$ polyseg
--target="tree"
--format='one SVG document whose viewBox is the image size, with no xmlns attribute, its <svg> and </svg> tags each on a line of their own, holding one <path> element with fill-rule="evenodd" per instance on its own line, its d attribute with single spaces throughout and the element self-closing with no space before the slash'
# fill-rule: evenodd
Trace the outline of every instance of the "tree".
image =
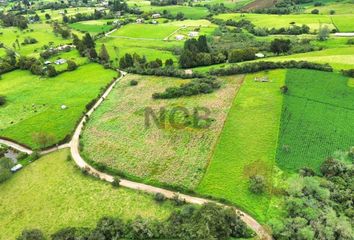
<svg viewBox="0 0 354 240">
<path fill-rule="evenodd" d="M 120 185 L 120 178 L 118 177 L 114 177 L 112 184 L 113 187 L 119 187 Z"/>
<path fill-rule="evenodd" d="M 184 18 L 184 13 L 180 12 L 179 11 L 176 15 L 176 20 L 183 20 Z"/>
<path fill-rule="evenodd" d="M 64 15 L 63 17 L 63 21 L 64 23 L 68 23 L 69 21 L 69 20 L 68 16 Z"/>
<path fill-rule="evenodd" d="M 45 15 L 46 20 L 50 20 L 51 18 L 51 17 L 47 12 Z"/>
<path fill-rule="evenodd" d="M 17 240 L 45 240 L 44 234 L 39 230 L 38 229 L 34 229 L 32 230 L 26 230 L 22 231 L 21 235 L 18 238 L 17 236 Z"/>
<path fill-rule="evenodd" d="M 95 47 L 95 43 L 92 38 L 90 34 L 88 33 L 87 32 L 83 38 L 83 42 L 87 49 L 88 48 L 93 48 Z"/>
<path fill-rule="evenodd" d="M 318 33 L 318 38 L 320 41 L 324 41 L 328 39 L 329 38 L 330 30 L 328 26 L 326 25 L 322 26 L 320 26 Z"/>
<path fill-rule="evenodd" d="M 271 43 L 270 50 L 278 55 L 281 53 L 285 53 L 289 51 L 290 51 L 291 47 L 291 41 L 288 39 L 274 39 Z"/>
<path fill-rule="evenodd" d="M 105 63 L 108 63 L 110 59 L 109 55 L 106 48 L 104 44 L 102 44 L 99 55 L 100 60 Z"/>
<path fill-rule="evenodd" d="M 319 10 L 317 9 L 313 9 L 311 12 L 311 14 L 319 14 Z"/>
<path fill-rule="evenodd" d="M 34 133 L 32 137 L 34 142 L 38 145 L 43 148 L 47 146 L 53 142 L 54 142 L 54 137 L 50 134 L 43 132 L 36 132 L 38 133 Z"/>
<path fill-rule="evenodd" d="M 6 97 L 2 95 L 0 95 L 0 106 L 2 106 L 6 104 Z"/>
<path fill-rule="evenodd" d="M 97 59 L 98 56 L 96 51 L 95 48 L 90 48 L 88 54 L 90 59 L 92 60 Z"/>
<path fill-rule="evenodd" d="M 47 69 L 47 73 L 48 77 L 52 77 L 57 76 L 57 72 L 54 66 L 50 65 L 48 65 L 46 71 Z"/>
<path fill-rule="evenodd" d="M 165 62 L 165 66 L 167 67 L 168 66 L 173 66 L 174 62 L 172 59 L 167 59 Z"/>
<path fill-rule="evenodd" d="M 67 69 L 68 71 L 72 71 L 76 69 L 77 69 L 77 65 L 74 61 L 70 60 L 68 60 L 67 63 Z"/>
<path fill-rule="evenodd" d="M 100 233 L 100 234 L 104 235 L 105 239 L 120 239 L 124 237 L 126 227 L 124 223 L 121 219 L 108 217 L 102 217 L 98 222 L 95 231 Z"/>
<path fill-rule="evenodd" d="M 281 87 L 280 88 L 281 93 L 286 94 L 288 91 L 288 87 L 285 85 L 284 85 Z"/>
<path fill-rule="evenodd" d="M 198 40 L 198 48 L 199 52 L 204 52 L 208 53 L 209 52 L 209 48 L 207 43 L 207 39 L 205 35 L 203 35 L 199 37 Z"/>
<path fill-rule="evenodd" d="M 327 177 L 336 176 L 337 176 L 344 172 L 346 169 L 345 165 L 340 161 L 332 158 L 329 158 L 322 164 L 320 169 L 322 174 Z"/>
<path fill-rule="evenodd" d="M 264 192 L 265 188 L 265 180 L 263 176 L 257 175 L 253 175 L 255 176 L 251 176 L 249 180 L 249 190 L 254 193 L 256 194 L 260 194 Z"/>
<path fill-rule="evenodd" d="M 330 12 L 330 15 L 334 15 L 335 14 L 335 10 L 330 10 L 329 14 Z"/>
</svg>

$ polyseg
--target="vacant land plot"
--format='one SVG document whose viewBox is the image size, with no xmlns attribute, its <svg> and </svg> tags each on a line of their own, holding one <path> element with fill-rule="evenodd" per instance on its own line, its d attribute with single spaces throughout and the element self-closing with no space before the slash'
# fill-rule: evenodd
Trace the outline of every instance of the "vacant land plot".
<svg viewBox="0 0 354 240">
<path fill-rule="evenodd" d="M 86 126 L 82 141 L 86 158 L 108 166 L 130 177 L 138 178 L 142 181 L 152 183 L 165 183 L 191 189 L 195 188 L 200 181 L 218 136 L 235 93 L 243 77 L 230 77 L 224 79 L 222 88 L 211 94 L 168 100 L 152 100 L 152 93 L 163 91 L 167 87 L 176 86 L 189 81 L 175 78 L 157 77 L 151 77 L 132 75 L 123 79 L 117 87 L 99 109 L 95 112 Z M 165 128 L 158 128 L 152 123 L 151 127 L 146 127 L 144 114 L 147 107 L 153 109 L 157 115 L 161 107 L 165 107 L 168 117 L 174 107 L 185 107 L 191 113 L 186 117 L 188 121 L 192 121 L 193 108 L 206 107 L 210 110 L 211 126 L 206 129 L 199 129 L 190 127 L 182 129 L 174 129 L 168 121 Z M 134 87 L 129 85 L 130 80 L 136 80 L 140 83 Z"/>
<path fill-rule="evenodd" d="M 282 118 L 277 155 L 277 164 L 284 170 L 295 171 L 302 167 L 309 167 L 318 171 L 321 163 L 328 157 L 333 155 L 337 151 L 346 151 L 353 145 L 354 135 L 354 89 L 348 86 L 348 78 L 336 73 L 328 73 L 316 71 L 304 70 L 289 70 L 286 79 L 286 84 L 289 88 L 289 91 L 285 98 L 283 107 Z"/>
<path fill-rule="evenodd" d="M 338 28 L 340 32 L 353 32 L 354 30 L 354 15 L 350 14 L 352 15 L 344 15 L 332 16 L 333 22 L 337 28 Z M 354 4 L 353 5 L 354 7 Z"/>
<path fill-rule="evenodd" d="M 198 187 L 197 192 L 204 194 L 226 199 L 234 203 L 249 212 L 261 221 L 266 221 L 268 209 L 271 202 L 271 192 L 273 180 L 273 171 L 275 163 L 275 154 L 277 146 L 278 134 L 282 104 L 282 96 L 278 88 L 284 84 L 286 70 L 276 70 L 268 73 L 260 72 L 261 73 L 247 75 L 241 88 L 233 103 L 206 173 L 201 183 Z M 261 175 L 265 177 L 268 187 L 266 194 L 257 195 L 253 194 L 248 190 L 249 184 L 248 185 L 249 177 L 255 175 Z M 255 77 L 264 77 L 268 77 L 270 82 L 258 82 L 254 81 Z"/>
<path fill-rule="evenodd" d="M 295 14 L 283 15 L 259 14 L 252 14 L 230 13 L 222 14 L 215 16 L 215 18 L 225 20 L 232 19 L 238 21 L 242 19 L 250 20 L 254 24 L 259 27 L 275 28 L 288 27 L 291 25 L 290 23 L 294 22 L 295 24 L 300 25 L 305 24 L 309 26 L 313 30 L 318 29 L 320 25 L 327 25 L 333 29 L 334 27 L 331 20 L 330 16 L 325 15 L 303 14 L 293 15 Z"/>
<path fill-rule="evenodd" d="M 190 19 L 199 19 L 203 18 L 207 16 L 209 12 L 207 8 L 203 7 L 194 7 L 177 5 L 163 6 L 151 6 L 145 5 L 140 7 L 141 10 L 145 12 L 157 12 L 162 13 L 164 9 L 165 10 L 166 10 L 175 16 L 180 12 L 184 14 L 184 17 Z"/>
<path fill-rule="evenodd" d="M 49 14 L 52 20 L 57 20 L 62 21 L 63 16 L 64 14 L 69 17 L 74 15 L 78 13 L 87 14 L 93 13 L 95 8 L 87 7 L 78 7 L 76 8 L 72 7 L 74 8 L 61 9 L 57 10 L 49 9 L 44 10 L 44 12 L 38 11 L 36 13 L 40 18 L 40 19 L 44 21 L 46 20 L 45 15 L 48 14 Z M 35 16 L 30 14 L 29 14 L 28 16 Z"/>
<path fill-rule="evenodd" d="M 7 47 L 13 49 L 17 52 L 24 55 L 31 55 L 29 54 L 39 55 L 39 53 L 42 49 L 43 46 L 48 45 L 46 46 L 52 45 L 56 46 L 60 44 L 66 44 L 71 43 L 71 39 L 64 39 L 59 36 L 56 36 L 53 32 L 52 27 L 48 24 L 30 24 L 28 29 L 22 31 L 17 28 L 12 27 L 0 29 L 1 34 L 0 35 L 0 42 L 4 43 Z M 24 42 L 25 38 L 35 38 L 38 42 L 34 44 L 23 45 L 20 43 Z"/>
<path fill-rule="evenodd" d="M 329 15 L 332 9 L 333 10 L 335 11 L 335 15 L 350 14 L 354 14 L 354 4 L 352 3 L 332 3 L 330 4 L 326 4 L 322 6 L 318 6 L 314 7 L 313 5 L 306 8 L 305 12 L 307 13 L 311 13 L 312 10 L 317 9 L 319 10 L 320 14 Z"/>
<path fill-rule="evenodd" d="M 69 150 L 64 150 L 41 158 L 16 174 L 8 181 L 0 185 L 0 226 L 4 226 L 0 232 L 0 240 L 15 239 L 24 228 L 30 229 L 35 228 L 40 228 L 48 235 L 64 227 L 94 227 L 98 219 L 104 216 L 116 216 L 126 220 L 133 219 L 139 215 L 145 218 L 158 219 L 163 219 L 169 216 L 174 207 L 167 202 L 161 205 L 157 205 L 154 201 L 151 196 L 121 188 L 115 190 L 111 185 L 84 175 L 78 170 L 73 162 L 67 161 Z"/>
<path fill-rule="evenodd" d="M 156 25 L 152 24 L 128 24 L 130 25 L 126 25 L 114 32 L 111 36 L 114 37 L 138 38 L 155 39 L 162 40 L 172 33 L 173 32 L 179 28 L 176 26 L 165 24 L 160 24 Z"/>
<path fill-rule="evenodd" d="M 88 32 L 92 34 L 96 34 L 101 32 L 105 32 L 109 31 L 112 27 L 112 25 L 107 24 L 107 20 L 93 20 L 91 21 L 87 21 L 77 22 L 69 25 L 70 27 L 79 31 L 81 31 Z"/>
<path fill-rule="evenodd" d="M 100 65 L 91 63 L 80 67 L 76 70 L 72 72 L 67 72 L 53 78 L 43 78 L 33 75 L 27 71 L 18 70 L 2 75 L 0 82 L 0 90 L 1 94 L 6 96 L 8 102 L 5 106 L 0 108 L 0 135 L 17 141 L 34 148 L 43 147 L 34 139 L 34 135 L 38 133 L 44 133 L 51 137 L 46 145 L 51 145 L 63 139 L 66 135 L 71 133 L 82 114 L 85 110 L 85 105 L 87 104 L 99 94 L 101 88 L 107 85 L 118 74 L 114 71 L 105 69 Z M 60 109 L 62 105 L 66 105 L 68 108 L 64 110 Z"/>
</svg>

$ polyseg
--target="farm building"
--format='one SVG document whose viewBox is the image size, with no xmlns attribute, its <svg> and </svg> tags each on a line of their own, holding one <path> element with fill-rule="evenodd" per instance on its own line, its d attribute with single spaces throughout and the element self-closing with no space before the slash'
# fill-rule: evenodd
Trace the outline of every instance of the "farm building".
<svg viewBox="0 0 354 240">
<path fill-rule="evenodd" d="M 60 65 L 66 63 L 66 60 L 64 59 L 59 59 L 55 61 L 55 64 Z"/>
<path fill-rule="evenodd" d="M 16 172 L 20 170 L 20 168 L 21 170 L 23 166 L 20 164 L 19 164 L 15 165 L 15 166 L 11 168 L 11 172 Z"/>
<path fill-rule="evenodd" d="M 154 19 L 159 18 L 161 17 L 161 15 L 157 13 L 158 14 L 152 14 L 152 18 L 156 18 Z"/>
<path fill-rule="evenodd" d="M 198 33 L 200 32 L 192 31 L 188 33 L 188 36 L 191 37 L 196 37 L 200 34 Z"/>
<path fill-rule="evenodd" d="M 183 35 L 176 35 L 176 40 L 180 40 L 179 41 L 184 39 L 185 36 Z"/>
<path fill-rule="evenodd" d="M 140 24 L 144 22 L 144 19 L 140 18 L 138 18 L 137 20 L 136 18 L 136 23 Z"/>
<path fill-rule="evenodd" d="M 266 56 L 262 53 L 257 53 L 254 55 L 258 58 L 263 58 Z"/>
</svg>

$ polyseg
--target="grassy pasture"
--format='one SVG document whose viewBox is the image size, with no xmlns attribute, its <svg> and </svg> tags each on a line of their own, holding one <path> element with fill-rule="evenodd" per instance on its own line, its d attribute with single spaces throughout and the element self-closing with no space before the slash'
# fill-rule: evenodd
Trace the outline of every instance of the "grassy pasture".
<svg viewBox="0 0 354 240">
<path fill-rule="evenodd" d="M 65 160 L 69 154 L 69 150 L 63 150 L 43 157 L 25 168 L 15 175 L 8 181 L 0 185 L 0 224 L 1 228 L 0 235 L 1 240 L 15 239 L 24 228 L 40 228 L 48 235 L 64 227 L 94 227 L 99 218 L 106 216 L 117 216 L 126 220 L 133 219 L 139 215 L 145 218 L 162 219 L 168 217 L 174 207 L 168 202 L 157 205 L 151 196 L 123 188 L 114 189 L 111 185 L 84 175 L 78 170 L 73 162 Z"/>
<path fill-rule="evenodd" d="M 319 6 L 315 7 L 312 5 L 313 6 L 308 6 L 305 11 L 307 13 L 311 13 L 312 10 L 317 9 L 320 11 L 320 14 L 329 15 L 331 10 L 333 10 L 335 11 L 335 15 L 349 14 L 353 14 L 354 12 L 354 4 L 349 2 L 347 3 L 334 3 L 326 4 L 323 6 Z"/>
<path fill-rule="evenodd" d="M 166 183 L 171 185 L 180 186 L 191 189 L 195 188 L 200 181 L 211 154 L 211 150 L 215 144 L 236 90 L 239 86 L 242 76 L 224 78 L 222 88 L 212 94 L 166 100 L 152 100 L 152 93 L 163 91 L 166 87 L 177 86 L 188 81 L 174 78 L 131 75 L 122 80 L 108 98 L 93 115 L 87 125 L 82 138 L 84 156 L 99 163 L 103 163 L 131 177 L 137 178 L 142 181 L 152 183 Z M 191 128 L 175 129 L 167 121 L 165 129 L 160 129 L 155 126 L 145 127 L 145 107 L 151 107 L 158 114 L 160 107 L 165 107 L 169 113 L 176 106 L 187 108 L 191 115 L 194 107 L 208 107 L 211 112 L 210 116 L 213 120 L 210 128 L 204 129 Z M 128 84 L 133 79 L 138 80 L 138 86 L 133 87 Z M 187 119 L 191 120 L 191 116 Z"/>
<path fill-rule="evenodd" d="M 49 58 L 48 60 L 52 62 L 52 63 L 59 59 L 71 60 L 75 62 L 78 66 L 85 65 L 83 64 L 89 63 L 89 59 L 86 57 L 82 57 L 76 49 L 74 49 L 68 52 L 62 52 Z M 67 68 L 67 63 L 59 65 L 54 65 L 57 71 L 65 71 Z"/>
<path fill-rule="evenodd" d="M 56 36 L 53 32 L 52 27 L 48 24 L 30 24 L 28 30 L 21 31 L 17 28 L 12 27 L 8 28 L 4 28 L 0 29 L 1 34 L 0 35 L 0 42 L 4 43 L 9 48 L 13 49 L 13 45 L 17 38 L 20 45 L 19 49 L 16 43 L 16 51 L 21 54 L 26 55 L 38 55 L 44 45 L 48 45 L 51 43 L 55 46 L 62 44 L 66 44 L 71 43 L 71 39 L 64 39 L 59 36 Z M 34 44 L 25 45 L 21 45 L 26 37 L 35 38 L 38 42 Z"/>
<path fill-rule="evenodd" d="M 82 114 L 85 110 L 85 105 L 98 95 L 101 88 L 107 85 L 113 78 L 117 76 L 116 72 L 105 69 L 100 65 L 91 63 L 80 67 L 76 70 L 72 72 L 67 72 L 53 78 L 41 78 L 32 74 L 27 71 L 18 70 L 2 75 L 0 82 L 0 92 L 7 97 L 8 103 L 0 109 L 0 136 L 7 137 L 34 148 L 40 147 L 33 139 L 33 134 L 39 132 L 43 132 L 51 135 L 53 139 L 47 145 L 53 144 L 62 139 L 73 130 Z M 65 110 L 60 109 L 63 104 L 69 107 Z"/>
<path fill-rule="evenodd" d="M 39 11 L 36 12 L 42 21 L 46 21 L 45 14 L 49 14 L 51 16 L 51 20 L 57 20 L 62 21 L 64 10 L 64 9 L 55 10 L 53 9 L 48 9 L 43 12 Z M 93 13 L 95 8 L 87 7 L 80 7 L 76 8 L 68 8 L 66 9 L 67 13 L 65 15 L 69 17 L 72 16 L 73 16 L 78 13 L 86 14 L 90 14 Z M 33 15 L 29 15 L 27 16 L 31 16 Z"/>
<path fill-rule="evenodd" d="M 154 6 L 144 5 L 140 7 L 140 11 L 141 10 L 145 12 L 153 12 L 153 13 L 157 12 L 162 13 L 164 9 L 165 10 L 169 11 L 173 16 L 177 15 L 177 13 L 181 12 L 184 14 L 185 18 L 192 19 L 199 19 L 203 18 L 207 16 L 209 12 L 207 8 L 203 7 L 194 7 L 177 5 L 163 6 Z"/>
<path fill-rule="evenodd" d="M 289 88 L 289 92 L 285 96 L 282 115 L 281 128 L 279 138 L 279 143 L 277 153 L 277 163 L 283 170 L 294 171 L 306 166 L 318 171 L 320 165 L 327 157 L 332 156 L 338 151 L 347 151 L 353 145 L 354 127 L 354 89 L 348 86 L 348 78 L 345 77 L 338 73 L 327 73 L 318 71 L 302 70 L 288 70 L 286 78 L 286 84 Z"/>
<path fill-rule="evenodd" d="M 109 31 L 112 27 L 112 26 L 107 24 L 108 20 L 90 20 L 92 21 L 87 21 L 77 22 L 69 25 L 70 27 L 79 31 L 89 32 L 91 34 L 96 34 L 101 32 L 105 32 Z"/>
<path fill-rule="evenodd" d="M 119 37 L 136 38 L 140 38 L 153 39 L 162 40 L 172 33 L 173 32 L 179 28 L 176 26 L 165 24 L 159 24 L 155 25 L 151 24 L 130 24 L 124 26 L 113 33 L 111 35 L 112 37 L 116 36 Z"/>
<path fill-rule="evenodd" d="M 279 126 L 281 114 L 282 98 L 279 87 L 284 85 L 286 70 L 275 70 L 267 73 L 263 72 L 247 75 L 243 84 L 239 92 L 234 100 L 223 129 L 215 149 L 207 170 L 200 184 L 197 189 L 197 192 L 207 195 L 211 195 L 219 198 L 223 198 L 236 204 L 250 213 L 262 222 L 266 222 L 269 206 L 271 203 L 271 191 L 273 180 L 273 171 L 275 163 L 275 155 L 277 144 Z M 248 189 L 248 183 L 249 177 L 256 174 L 263 175 L 267 181 L 268 189 L 267 193 L 260 195 L 252 194 Z M 267 76 L 271 81 L 266 83 L 255 82 L 254 77 Z"/>
<path fill-rule="evenodd" d="M 313 31 L 319 28 L 320 24 L 327 25 L 332 29 L 334 28 L 330 16 L 324 15 L 305 14 L 301 14 L 295 15 L 296 14 L 282 15 L 260 14 L 245 14 L 237 13 L 225 13 L 227 14 L 222 14 L 215 16 L 216 19 L 220 19 L 225 20 L 232 19 L 238 21 L 242 19 L 250 20 L 254 24 L 259 27 L 276 28 L 289 27 L 291 22 L 295 22 L 295 24 L 300 25 L 305 24 L 309 26 Z"/>
<path fill-rule="evenodd" d="M 333 21 L 335 25 L 339 30 L 341 32 L 353 32 L 354 30 L 354 15 L 352 14 L 348 15 L 336 15 L 332 16 Z M 353 5 L 354 7 L 354 4 Z"/>
</svg>

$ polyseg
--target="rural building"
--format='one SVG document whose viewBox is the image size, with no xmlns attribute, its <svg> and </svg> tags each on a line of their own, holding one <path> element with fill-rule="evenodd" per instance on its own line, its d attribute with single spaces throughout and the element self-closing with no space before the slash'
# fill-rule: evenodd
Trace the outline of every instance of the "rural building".
<svg viewBox="0 0 354 240">
<path fill-rule="evenodd" d="M 198 33 L 200 32 L 192 31 L 188 33 L 188 36 L 191 37 L 196 37 L 200 34 Z"/>
<path fill-rule="evenodd" d="M 51 64 L 51 61 L 45 61 L 44 64 L 47 65 Z"/>
<path fill-rule="evenodd" d="M 254 55 L 258 58 L 263 58 L 266 56 L 262 53 L 257 53 Z"/>
<path fill-rule="evenodd" d="M 176 35 L 176 40 L 180 40 L 179 41 L 184 39 L 186 37 L 183 35 Z"/>
<path fill-rule="evenodd" d="M 15 166 L 11 168 L 11 172 L 14 172 L 12 173 L 19 171 L 21 169 L 22 169 L 23 166 L 20 164 L 19 164 L 15 165 Z"/>
<path fill-rule="evenodd" d="M 152 18 L 155 18 L 156 19 L 161 17 L 161 15 L 157 13 L 155 14 L 154 15 L 153 13 Z"/>
<path fill-rule="evenodd" d="M 140 18 L 138 18 L 137 20 L 136 18 L 136 23 L 140 24 L 144 22 L 144 19 Z"/>
<path fill-rule="evenodd" d="M 55 64 L 60 65 L 66 63 L 66 60 L 64 59 L 59 59 L 55 61 Z"/>
</svg>

